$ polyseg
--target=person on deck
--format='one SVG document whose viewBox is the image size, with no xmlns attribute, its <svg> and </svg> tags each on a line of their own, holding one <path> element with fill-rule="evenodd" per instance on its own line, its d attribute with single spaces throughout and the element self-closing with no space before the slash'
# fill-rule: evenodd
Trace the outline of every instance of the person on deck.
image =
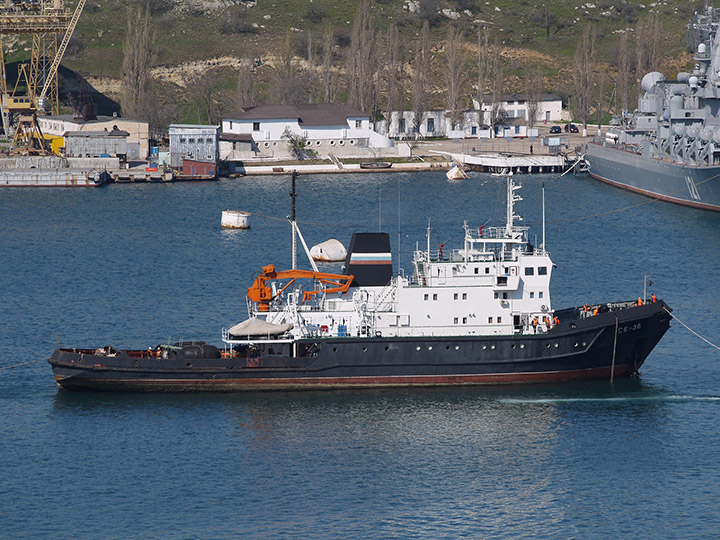
<svg viewBox="0 0 720 540">
<path fill-rule="evenodd" d="M 658 300 L 657 299 L 655 295 L 653 294 L 655 293 L 651 293 L 651 302 L 654 303 Z"/>
<path fill-rule="evenodd" d="M 533 329 L 534 333 L 537 333 L 538 320 L 537 316 L 534 316 L 534 317 L 531 324 L 532 324 Z"/>
</svg>

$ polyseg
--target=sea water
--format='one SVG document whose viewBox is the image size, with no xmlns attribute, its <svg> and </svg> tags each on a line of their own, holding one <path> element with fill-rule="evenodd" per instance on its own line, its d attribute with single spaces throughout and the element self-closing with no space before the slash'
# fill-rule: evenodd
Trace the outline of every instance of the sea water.
<svg viewBox="0 0 720 540">
<path fill-rule="evenodd" d="M 220 343 L 220 330 L 246 318 L 245 291 L 263 265 L 290 266 L 290 177 L 277 176 L 166 185 L 114 185 L 100 189 L 6 189 L 0 198 L 0 539 L 420 538 L 717 538 L 720 528 L 720 353 L 674 321 L 636 379 L 607 382 L 493 387 L 242 394 L 124 394 L 59 392 L 45 360 L 57 345 L 147 348 L 171 340 L 195 338 Z M 542 243 L 542 184 L 546 201 L 546 244 L 555 264 L 551 288 L 553 309 L 612 300 L 636 300 L 647 289 L 668 302 L 680 320 L 717 345 L 720 341 L 717 323 L 720 306 L 720 215 L 658 202 L 580 177 L 515 176 L 524 185 L 517 208 L 535 245 Z M 347 245 L 353 231 L 387 231 L 390 235 L 395 270 L 410 274 L 412 250 L 425 247 L 429 221 L 431 249 L 462 247 L 463 224 L 497 226 L 503 224 L 505 187 L 501 178 L 479 174 L 451 183 L 441 173 L 300 176 L 298 180 L 297 217 L 309 246 L 334 237 Z M 225 209 L 252 211 L 250 230 L 230 231 L 219 227 Z M 301 267 L 309 267 L 301 251 Z"/>
</svg>

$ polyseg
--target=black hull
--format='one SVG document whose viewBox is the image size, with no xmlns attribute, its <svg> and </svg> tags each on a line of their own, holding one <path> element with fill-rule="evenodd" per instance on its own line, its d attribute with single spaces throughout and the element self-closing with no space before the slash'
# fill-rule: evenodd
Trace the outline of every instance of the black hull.
<svg viewBox="0 0 720 540">
<path fill-rule="evenodd" d="M 635 374 L 669 327 L 670 316 L 663 301 L 654 304 L 603 313 L 593 317 L 569 320 L 558 325 L 546 333 L 507 336 L 384 338 L 329 338 L 302 340 L 297 343 L 298 356 L 224 357 L 219 358 L 173 359 L 148 358 L 121 352 L 114 356 L 95 355 L 90 351 L 57 349 L 49 360 L 59 387 L 66 390 L 134 391 L 215 391 L 282 390 L 419 386 L 443 386 L 522 383 L 628 377 Z"/>
</svg>

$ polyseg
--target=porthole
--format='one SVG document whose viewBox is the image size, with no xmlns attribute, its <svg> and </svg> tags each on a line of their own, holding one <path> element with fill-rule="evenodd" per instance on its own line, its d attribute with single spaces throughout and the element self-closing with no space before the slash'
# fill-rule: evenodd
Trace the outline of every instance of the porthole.
<svg viewBox="0 0 720 540">
<path fill-rule="evenodd" d="M 586 346 L 586 342 L 584 340 L 582 343 L 583 348 L 584 347 Z"/>
<path fill-rule="evenodd" d="M 267 148 L 271 145 L 267 142 L 265 142 L 264 145 L 265 148 Z"/>
<path fill-rule="evenodd" d="M 579 343 L 575 342 L 574 346 L 576 349 L 579 345 Z"/>
<path fill-rule="evenodd" d="M 495 344 L 491 345 L 491 349 L 493 349 L 493 350 L 497 347 L 494 345 Z"/>
<path fill-rule="evenodd" d="M 434 348 L 432 346 L 428 346 L 428 350 L 432 350 Z"/>
<path fill-rule="evenodd" d="M 389 346 L 385 346 L 385 351 L 389 351 Z"/>
<path fill-rule="evenodd" d="M 367 347 L 363 347 L 363 352 L 367 352 Z"/>
<path fill-rule="evenodd" d="M 318 146 L 319 146 L 323 143 L 319 140 L 317 140 L 315 144 Z"/>
<path fill-rule="evenodd" d="M 516 349 L 516 345 L 514 344 L 512 344 L 511 347 L 511 349 L 514 349 L 512 350 Z"/>
<path fill-rule="evenodd" d="M 483 350 L 486 350 L 487 348 L 486 344 L 485 346 L 484 344 L 482 347 Z"/>
<path fill-rule="evenodd" d="M 349 139 L 349 144 L 351 145 L 355 145 L 355 140 L 351 139 L 350 141 Z"/>
<path fill-rule="evenodd" d="M 337 352 L 337 347 L 333 347 L 333 352 Z"/>
<path fill-rule="evenodd" d="M 275 140 L 272 144 L 273 147 L 277 147 L 278 146 L 278 142 L 276 141 Z"/>
<path fill-rule="evenodd" d="M 417 351 L 420 351 L 421 349 L 420 345 L 419 347 L 418 345 L 416 348 Z"/>
<path fill-rule="evenodd" d="M 341 140 L 337 143 L 341 146 L 345 145 L 344 144 L 344 140 Z"/>
<path fill-rule="evenodd" d="M 550 343 L 547 343 L 546 346 L 547 349 L 551 348 L 550 347 Z"/>
<path fill-rule="evenodd" d="M 524 349 L 525 347 L 524 343 L 523 345 L 522 343 L 520 346 L 521 349 Z"/>
<path fill-rule="evenodd" d="M 330 146 L 334 146 L 335 145 L 335 141 L 334 140 L 330 140 L 329 142 Z"/>
<path fill-rule="evenodd" d="M 455 350 L 459 350 L 459 346 L 456 345 L 455 348 Z"/>
<path fill-rule="evenodd" d="M 554 343 L 554 347 L 557 348 L 559 347 L 559 344 L 558 343 Z"/>
</svg>

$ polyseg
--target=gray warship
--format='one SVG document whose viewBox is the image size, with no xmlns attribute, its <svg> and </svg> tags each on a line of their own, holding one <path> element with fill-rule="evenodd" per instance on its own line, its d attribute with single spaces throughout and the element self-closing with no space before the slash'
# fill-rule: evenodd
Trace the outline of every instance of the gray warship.
<svg viewBox="0 0 720 540">
<path fill-rule="evenodd" d="M 667 80 L 663 74 L 656 72 L 646 73 L 641 82 L 643 94 L 639 99 L 637 110 L 632 114 L 617 118 L 614 127 L 588 144 L 585 155 L 590 174 L 593 178 L 618 187 L 669 202 L 720 212 L 720 30 L 720 9 L 706 6 L 688 26 L 696 63 L 692 73 L 680 72 L 675 80 Z"/>
</svg>

